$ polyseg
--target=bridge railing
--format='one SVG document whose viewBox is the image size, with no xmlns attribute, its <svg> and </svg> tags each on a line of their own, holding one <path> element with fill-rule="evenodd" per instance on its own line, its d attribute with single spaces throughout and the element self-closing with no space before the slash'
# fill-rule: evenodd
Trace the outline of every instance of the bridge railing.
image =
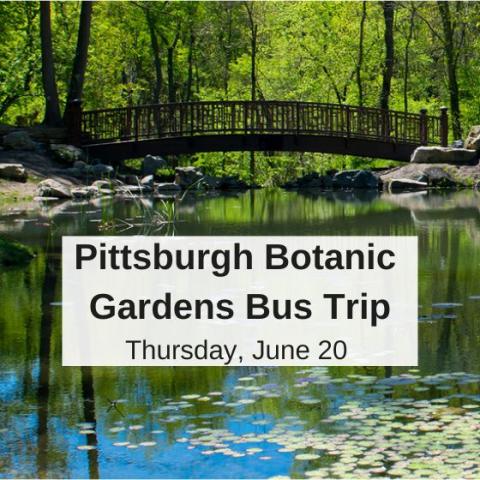
<svg viewBox="0 0 480 480">
<path fill-rule="evenodd" d="M 292 101 L 206 101 L 196 102 L 134 106 L 81 112 L 81 121 L 75 122 L 81 126 L 82 144 L 89 144 L 122 141 L 134 141 L 163 138 L 223 134 L 282 134 L 339 136 L 347 138 L 360 138 L 381 141 L 421 145 L 438 144 L 446 145 L 448 130 L 446 109 L 442 110 L 442 116 L 430 116 L 423 110 L 418 114 L 354 106 Z"/>
</svg>

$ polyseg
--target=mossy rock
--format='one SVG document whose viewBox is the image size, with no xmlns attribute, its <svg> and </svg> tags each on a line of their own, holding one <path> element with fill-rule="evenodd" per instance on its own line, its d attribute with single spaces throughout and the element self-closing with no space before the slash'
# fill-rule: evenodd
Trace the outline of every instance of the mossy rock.
<svg viewBox="0 0 480 480">
<path fill-rule="evenodd" d="M 0 268 L 10 268 L 26 266 L 32 259 L 35 256 L 30 248 L 17 242 L 0 237 Z"/>
</svg>

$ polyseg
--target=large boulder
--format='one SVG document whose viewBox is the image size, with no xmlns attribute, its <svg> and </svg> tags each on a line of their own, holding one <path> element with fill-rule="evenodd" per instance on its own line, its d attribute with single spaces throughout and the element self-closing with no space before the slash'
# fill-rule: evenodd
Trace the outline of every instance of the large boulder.
<svg viewBox="0 0 480 480">
<path fill-rule="evenodd" d="M 25 168 L 24 168 L 22 164 L 12 163 L 7 163 L 3 164 L 0 164 L 0 179 L 12 180 L 19 182 L 26 182 L 27 178 L 27 172 Z"/>
<path fill-rule="evenodd" d="M 424 173 L 421 179 L 420 178 L 417 180 L 426 180 L 429 186 L 433 188 L 455 188 L 459 185 L 449 173 L 444 168 L 431 166 L 433 167 L 425 169 Z"/>
<path fill-rule="evenodd" d="M 31 151 L 36 149 L 36 144 L 30 137 L 27 132 L 23 131 L 15 131 L 8 134 L 3 137 L 3 144 L 4 146 L 14 150 L 26 150 Z"/>
<path fill-rule="evenodd" d="M 82 161 L 85 157 L 84 152 L 79 148 L 72 145 L 64 144 L 51 144 L 50 148 L 52 159 L 58 162 L 71 165 L 78 161 Z"/>
<path fill-rule="evenodd" d="M 71 198 L 72 194 L 69 188 L 57 181 L 52 179 L 46 179 L 38 184 L 37 189 L 37 194 L 39 197 L 62 198 Z"/>
<path fill-rule="evenodd" d="M 423 190 L 428 188 L 428 183 L 405 178 L 399 178 L 397 179 L 393 179 L 388 182 L 388 190 L 391 192 L 398 192 L 419 190 Z"/>
<path fill-rule="evenodd" d="M 379 179 L 376 175 L 369 171 L 361 170 L 353 177 L 352 184 L 352 188 L 357 189 L 379 190 Z"/>
<path fill-rule="evenodd" d="M 356 175 L 361 171 L 357 170 L 347 170 L 336 173 L 333 178 L 333 188 L 346 189 L 353 188 L 353 182 Z"/>
<path fill-rule="evenodd" d="M 177 167 L 175 170 L 175 183 L 184 189 L 188 188 L 200 181 L 204 176 L 200 169 L 195 167 L 191 166 L 189 167 Z"/>
<path fill-rule="evenodd" d="M 456 164 L 474 164 L 478 159 L 477 151 L 464 148 L 440 147 L 429 147 L 423 146 L 417 148 L 412 155 L 410 159 L 411 163 L 433 163 Z"/>
<path fill-rule="evenodd" d="M 159 156 L 147 155 L 143 158 L 142 169 L 142 175 L 146 176 L 147 175 L 155 175 L 157 169 L 167 168 L 168 164 L 166 160 Z"/>
<path fill-rule="evenodd" d="M 480 125 L 474 125 L 476 126 L 472 126 L 467 137 L 465 141 L 465 148 L 467 149 L 476 150 L 480 150 Z"/>
</svg>

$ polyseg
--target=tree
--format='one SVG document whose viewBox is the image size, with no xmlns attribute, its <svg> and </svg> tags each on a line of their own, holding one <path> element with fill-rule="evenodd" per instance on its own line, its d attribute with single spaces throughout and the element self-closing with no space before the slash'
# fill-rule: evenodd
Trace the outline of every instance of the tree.
<svg viewBox="0 0 480 480">
<path fill-rule="evenodd" d="M 417 6 L 413 3 L 409 5 L 410 9 L 409 24 L 407 37 L 405 45 L 404 58 L 404 67 L 403 90 L 403 101 L 404 111 L 408 113 L 408 83 L 410 75 L 410 47 L 413 36 L 414 29 L 415 23 L 415 18 L 417 10 Z"/>
<path fill-rule="evenodd" d="M 355 71 L 358 93 L 358 105 L 363 106 L 364 99 L 363 98 L 363 90 L 361 74 L 362 67 L 363 63 L 364 49 L 364 37 L 365 23 L 367 15 L 367 4 L 366 0 L 362 1 L 362 11 L 361 15 L 359 33 L 359 37 L 358 56 L 357 63 Z"/>
<path fill-rule="evenodd" d="M 89 43 L 90 41 L 90 32 L 93 1 L 86 0 L 82 2 L 79 24 L 76 51 L 72 69 L 67 98 L 67 106 L 65 112 L 65 116 L 68 112 L 68 105 L 75 100 L 80 100 L 82 97 L 85 73 L 87 65 Z"/>
<path fill-rule="evenodd" d="M 389 105 L 391 90 L 391 86 L 394 70 L 393 71 L 394 63 L 394 34 L 393 32 L 394 20 L 395 2 L 391 1 L 383 1 L 382 4 L 385 27 L 384 33 L 385 57 L 383 68 L 383 72 L 382 85 L 380 97 L 380 108 L 384 109 L 388 109 Z"/>
<path fill-rule="evenodd" d="M 41 48 L 42 70 L 42 78 L 45 101 L 45 107 L 44 124 L 51 126 L 57 126 L 61 124 L 62 120 L 60 110 L 55 71 L 52 42 L 50 5 L 50 1 L 42 1 L 40 4 L 40 28 Z"/>
<path fill-rule="evenodd" d="M 256 101 L 257 83 L 257 64 L 256 66 L 257 48 L 258 26 L 256 21 L 255 14 L 255 5 L 253 2 L 245 1 L 245 6 L 248 16 L 248 20 L 250 35 L 251 48 L 250 52 L 251 62 L 251 69 L 250 82 L 251 94 L 250 96 L 252 101 Z"/>
<path fill-rule="evenodd" d="M 35 30 L 36 17 L 38 13 L 38 6 L 31 2 L 25 2 L 18 4 L 12 2 L 9 6 L 10 8 L 5 14 L 11 22 L 17 26 L 21 23 L 21 17 L 24 17 L 25 23 L 23 30 L 24 38 L 23 45 L 18 49 L 20 61 L 15 59 L 10 64 L 10 69 L 0 72 L 0 83 L 3 87 L 0 91 L 0 118 L 17 102 L 24 97 L 31 96 L 31 88 L 35 73 L 35 37 L 37 32 Z M 0 18 L 1 22 L 7 21 L 7 18 Z"/>
<path fill-rule="evenodd" d="M 452 21 L 450 11 L 450 7 L 447 1 L 438 1 L 437 3 L 441 19 L 443 34 L 443 44 L 447 67 L 448 87 L 450 103 L 450 109 L 452 120 L 452 127 L 454 138 L 458 139 L 462 138 L 462 131 L 460 117 L 459 91 L 457 75 L 457 64 L 458 54 L 455 50 L 454 38 L 455 26 Z"/>
</svg>

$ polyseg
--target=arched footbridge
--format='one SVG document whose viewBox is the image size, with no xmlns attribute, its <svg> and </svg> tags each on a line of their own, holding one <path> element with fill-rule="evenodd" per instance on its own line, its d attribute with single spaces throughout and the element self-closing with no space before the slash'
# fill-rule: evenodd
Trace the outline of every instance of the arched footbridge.
<svg viewBox="0 0 480 480">
<path fill-rule="evenodd" d="M 408 161 L 413 150 L 420 145 L 447 145 L 448 133 L 448 116 L 446 108 L 442 108 L 439 116 L 428 115 L 426 110 L 414 113 L 346 105 L 290 101 L 203 101 L 196 102 L 161 104 L 83 111 L 78 101 L 70 105 L 68 120 L 69 133 L 73 142 L 87 149 L 91 156 L 111 162 L 153 154 L 161 155 L 176 154 L 193 154 L 199 152 L 257 151 L 280 151 L 316 152 Z"/>
</svg>

